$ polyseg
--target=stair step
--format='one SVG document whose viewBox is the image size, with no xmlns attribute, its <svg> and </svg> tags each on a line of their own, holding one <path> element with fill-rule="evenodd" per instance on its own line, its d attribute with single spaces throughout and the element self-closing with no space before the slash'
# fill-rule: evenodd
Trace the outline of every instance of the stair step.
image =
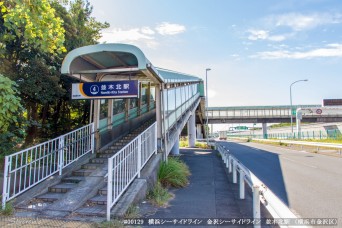
<svg viewBox="0 0 342 228">
<path fill-rule="evenodd" d="M 90 170 L 94 170 L 102 166 L 101 165 L 101 164 L 100 164 L 89 163 L 85 164 L 81 166 L 83 168 L 81 169 Z"/>
<path fill-rule="evenodd" d="M 106 205 L 107 203 L 107 196 L 104 196 L 98 195 L 88 200 L 88 203 L 92 205 L 94 204 L 97 205 Z"/>
<path fill-rule="evenodd" d="M 115 153 L 111 154 L 103 154 L 99 153 L 98 155 L 97 153 L 97 158 L 106 158 L 107 159 L 113 156 L 114 154 Z"/>
<path fill-rule="evenodd" d="M 86 178 L 82 176 L 70 176 L 72 177 L 67 177 L 62 179 L 62 182 L 67 183 L 78 183 L 84 180 Z"/>
<path fill-rule="evenodd" d="M 110 145 L 110 149 L 113 150 L 117 150 L 117 151 L 123 148 L 123 146 L 115 145 L 111 146 Z"/>
<path fill-rule="evenodd" d="M 97 153 L 105 153 L 109 154 L 117 152 L 119 150 L 113 149 L 107 149 L 107 150 L 99 152 Z"/>
<path fill-rule="evenodd" d="M 105 187 L 103 188 L 98 190 L 98 194 L 101 195 L 107 195 L 107 187 Z"/>
<path fill-rule="evenodd" d="M 82 177 L 86 176 L 89 176 L 92 172 L 92 170 L 82 169 L 78 169 L 80 170 L 73 171 L 73 175 L 78 176 L 84 176 Z"/>
<path fill-rule="evenodd" d="M 64 196 L 64 193 L 45 193 L 47 194 L 43 194 L 37 197 L 34 198 L 41 200 L 45 202 L 53 202 L 60 199 Z"/>
<path fill-rule="evenodd" d="M 106 206 L 102 205 L 93 205 L 91 206 L 85 206 L 78 209 L 74 212 L 77 214 L 85 216 L 97 216 L 102 217 L 106 215 Z"/>
<path fill-rule="evenodd" d="M 107 164 L 108 163 L 108 159 L 106 158 L 94 158 L 89 161 L 93 164 Z"/>
<path fill-rule="evenodd" d="M 78 185 L 74 183 L 60 183 L 62 184 L 58 184 L 51 187 L 49 187 L 49 192 L 54 193 L 65 193 L 69 191 L 71 189 L 76 187 Z"/>
</svg>

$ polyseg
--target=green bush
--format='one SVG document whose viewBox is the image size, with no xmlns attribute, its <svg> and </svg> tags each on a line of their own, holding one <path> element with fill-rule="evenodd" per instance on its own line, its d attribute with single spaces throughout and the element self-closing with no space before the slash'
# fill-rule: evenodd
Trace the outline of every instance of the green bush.
<svg viewBox="0 0 342 228">
<path fill-rule="evenodd" d="M 152 190 L 148 192 L 147 199 L 149 200 L 153 203 L 152 204 L 159 206 L 166 206 L 167 203 L 172 196 L 168 191 L 167 189 L 163 187 L 161 183 L 158 181 Z"/>
<path fill-rule="evenodd" d="M 170 158 L 169 157 L 168 162 L 163 162 L 160 167 L 158 173 L 158 178 L 161 184 L 166 187 L 170 186 L 180 188 L 178 187 L 183 187 L 187 185 L 188 183 L 188 178 L 190 174 L 190 172 L 188 166 L 177 158 Z"/>
<path fill-rule="evenodd" d="M 5 209 L 0 209 L 0 215 L 7 216 L 13 215 L 14 211 L 14 209 L 11 201 L 9 202 L 7 202 L 5 206 Z"/>
</svg>

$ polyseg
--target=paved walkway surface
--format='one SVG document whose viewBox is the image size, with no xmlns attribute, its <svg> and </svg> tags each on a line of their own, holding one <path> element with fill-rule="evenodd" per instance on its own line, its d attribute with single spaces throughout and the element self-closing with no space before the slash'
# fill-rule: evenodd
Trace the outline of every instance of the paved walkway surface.
<svg viewBox="0 0 342 228">
<path fill-rule="evenodd" d="M 226 174 L 225 167 L 218 152 L 213 150 L 193 149 L 181 149 L 181 159 L 189 166 L 191 173 L 189 185 L 184 188 L 171 190 L 175 196 L 169 203 L 169 206 L 165 208 L 155 208 L 147 203 L 139 205 L 141 215 L 145 218 L 163 220 L 164 224 L 170 224 L 172 226 L 170 221 L 183 220 L 187 227 L 192 226 L 189 219 L 192 219 L 193 225 L 195 219 L 202 220 L 200 226 L 205 228 L 209 219 L 214 223 L 214 219 L 226 219 L 252 218 L 252 204 L 248 200 L 240 200 L 238 197 L 238 188 L 237 184 L 233 184 Z M 212 225 L 208 227 L 216 227 Z M 189 220 L 186 223 L 185 219 Z M 199 227 L 198 225 L 193 227 Z M 221 225 L 219 227 L 225 227 Z"/>
</svg>

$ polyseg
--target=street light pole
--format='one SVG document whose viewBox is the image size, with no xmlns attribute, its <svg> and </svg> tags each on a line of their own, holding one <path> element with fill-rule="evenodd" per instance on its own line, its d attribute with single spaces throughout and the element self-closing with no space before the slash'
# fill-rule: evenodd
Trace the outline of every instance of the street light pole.
<svg viewBox="0 0 342 228">
<path fill-rule="evenodd" d="M 208 118 L 208 78 L 207 80 L 208 71 L 212 70 L 209 68 L 207 68 L 206 71 L 206 131 L 207 145 L 209 145 L 209 133 Z"/>
<path fill-rule="evenodd" d="M 307 82 L 308 80 L 309 79 L 304 79 L 302 80 L 298 80 L 292 83 L 291 82 L 290 89 L 290 107 L 291 111 L 290 109 L 291 123 L 291 132 L 293 135 L 293 121 L 292 106 L 292 87 L 295 83 L 302 82 Z"/>
</svg>

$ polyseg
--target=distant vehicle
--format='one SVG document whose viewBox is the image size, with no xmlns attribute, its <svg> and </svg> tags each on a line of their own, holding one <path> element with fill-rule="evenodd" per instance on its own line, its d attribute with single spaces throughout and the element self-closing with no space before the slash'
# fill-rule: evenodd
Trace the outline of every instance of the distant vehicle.
<svg viewBox="0 0 342 228">
<path fill-rule="evenodd" d="M 227 131 L 219 131 L 219 140 L 227 140 Z"/>
</svg>

